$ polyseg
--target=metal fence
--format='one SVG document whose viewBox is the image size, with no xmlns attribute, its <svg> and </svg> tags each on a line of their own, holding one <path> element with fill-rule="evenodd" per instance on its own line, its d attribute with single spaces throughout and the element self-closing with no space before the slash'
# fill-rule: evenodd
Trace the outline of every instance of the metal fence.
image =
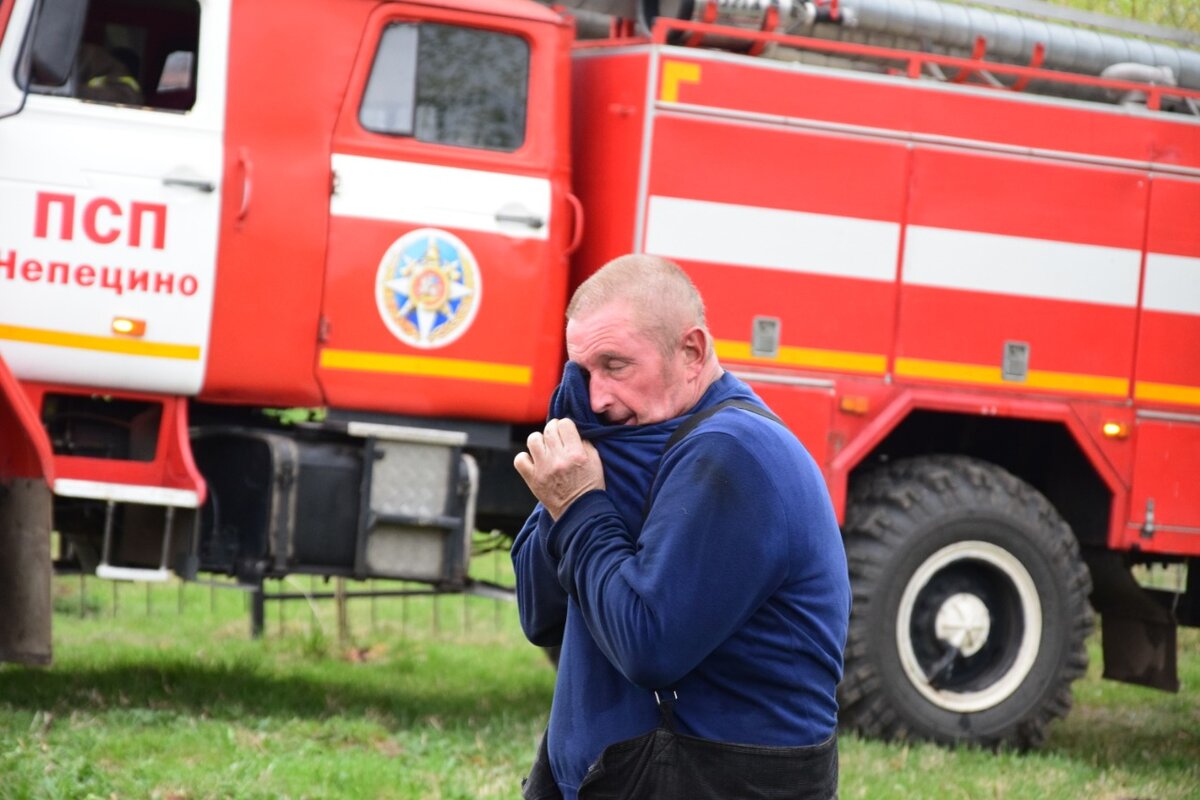
<svg viewBox="0 0 1200 800">
<path fill-rule="evenodd" d="M 420 637 L 458 637 L 515 631 L 517 625 L 515 604 L 508 600 L 458 593 L 432 594 L 428 585 L 396 581 L 374 580 L 360 582 L 303 575 L 263 582 L 264 602 L 261 631 L 256 631 L 254 587 L 236 585 L 220 579 L 206 582 L 132 583 L 99 579 L 89 574 L 59 576 L 55 586 L 54 607 L 59 615 L 96 620 L 173 616 L 206 617 L 225 623 L 243 618 L 247 638 L 257 633 L 271 637 L 297 631 L 321 636 L 342 645 L 359 634 L 383 632 Z M 513 583 L 507 551 L 495 551 L 472 559 L 472 575 L 478 580 L 507 585 Z"/>
</svg>

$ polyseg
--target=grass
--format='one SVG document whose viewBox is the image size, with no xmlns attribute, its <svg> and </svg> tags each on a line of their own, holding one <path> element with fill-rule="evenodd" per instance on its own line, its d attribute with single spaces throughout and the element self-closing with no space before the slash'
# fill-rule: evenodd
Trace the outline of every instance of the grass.
<svg viewBox="0 0 1200 800">
<path fill-rule="evenodd" d="M 0 798 L 158 798 L 514 798 L 547 716 L 554 673 L 539 651 L 522 641 L 512 606 L 476 598 L 450 597 L 351 601 L 349 638 L 339 644 L 333 604 L 272 604 L 264 640 L 250 641 L 244 595 L 201 587 L 118 587 L 90 579 L 81 599 L 79 579 L 59 579 L 55 666 L 45 670 L 0 666 Z M 865 741 L 845 734 L 842 746 L 842 798 L 1085 798 L 1093 800 L 1200 798 L 1200 631 L 1183 630 L 1180 639 L 1182 692 L 1176 696 L 1099 680 L 1098 647 L 1088 677 L 1076 684 L 1076 707 L 1066 721 L 1054 724 L 1046 748 L 1023 754 Z"/>
</svg>

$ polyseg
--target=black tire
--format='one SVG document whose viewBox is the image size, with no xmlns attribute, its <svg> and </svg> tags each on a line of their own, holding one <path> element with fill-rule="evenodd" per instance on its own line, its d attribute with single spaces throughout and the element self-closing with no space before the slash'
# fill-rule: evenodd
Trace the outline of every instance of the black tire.
<svg viewBox="0 0 1200 800">
<path fill-rule="evenodd" d="M 996 465 L 962 456 L 930 456 L 895 462 L 857 478 L 851 488 L 844 532 L 854 601 L 846 651 L 845 677 L 839 689 L 842 724 L 873 737 L 1028 748 L 1042 744 L 1049 721 L 1066 715 L 1072 703 L 1071 683 L 1087 671 L 1086 641 L 1094 622 L 1088 599 L 1092 583 L 1072 532 L 1043 495 Z"/>
</svg>

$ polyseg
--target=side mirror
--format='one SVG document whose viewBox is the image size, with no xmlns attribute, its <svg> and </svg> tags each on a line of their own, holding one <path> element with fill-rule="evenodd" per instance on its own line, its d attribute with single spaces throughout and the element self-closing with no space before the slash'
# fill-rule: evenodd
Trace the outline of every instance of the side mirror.
<svg viewBox="0 0 1200 800">
<path fill-rule="evenodd" d="M 33 26 L 28 62 L 30 66 L 29 78 L 32 83 L 50 86 L 59 86 L 65 83 L 71 72 L 81 40 L 88 9 L 89 0 L 41 0 Z"/>
</svg>

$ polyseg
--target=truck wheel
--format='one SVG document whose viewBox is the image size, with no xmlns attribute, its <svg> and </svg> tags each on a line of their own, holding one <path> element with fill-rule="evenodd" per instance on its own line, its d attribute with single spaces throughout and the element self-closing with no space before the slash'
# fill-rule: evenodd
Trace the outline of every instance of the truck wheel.
<svg viewBox="0 0 1200 800">
<path fill-rule="evenodd" d="M 851 489 L 844 532 L 854 601 L 846 650 L 845 677 L 839 689 L 842 723 L 871 736 L 1025 748 L 1042 744 L 1049 720 L 1066 715 L 1072 702 L 1070 685 L 1087 667 L 1086 641 L 1094 621 L 1088 601 L 1090 578 L 1070 529 L 1042 494 L 996 465 L 961 456 L 931 456 L 896 462 L 857 479 Z"/>
</svg>

